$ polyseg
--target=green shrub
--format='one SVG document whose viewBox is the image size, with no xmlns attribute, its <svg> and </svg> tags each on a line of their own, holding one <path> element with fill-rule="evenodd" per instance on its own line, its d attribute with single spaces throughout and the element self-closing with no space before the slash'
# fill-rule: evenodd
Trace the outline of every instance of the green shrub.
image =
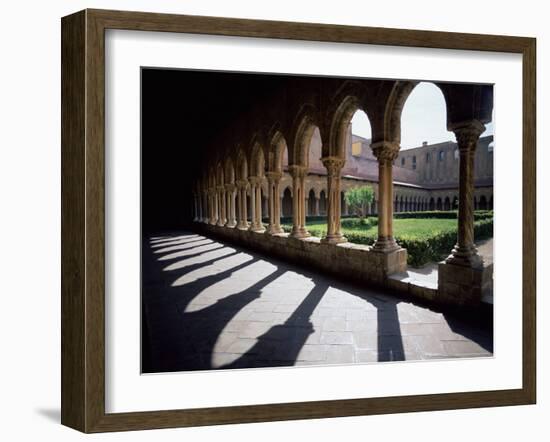
<svg viewBox="0 0 550 442">
<path fill-rule="evenodd" d="M 407 212 L 402 212 L 394 213 L 394 219 L 409 218 L 429 218 L 452 219 L 458 219 L 458 210 L 444 211 L 439 211 L 429 211 Z M 474 220 L 477 220 L 493 218 L 494 215 L 492 210 L 475 210 L 474 213 Z"/>
<path fill-rule="evenodd" d="M 396 241 L 408 251 L 408 264 L 416 267 L 421 266 L 429 262 L 437 262 L 449 255 L 457 240 L 458 226 L 452 228 L 432 233 L 421 233 L 410 235 L 396 235 Z M 377 225 L 378 219 L 374 217 L 370 217 L 363 220 L 363 224 L 358 218 L 343 219 L 341 223 L 343 232 L 349 242 L 358 244 L 373 245 L 377 238 L 377 230 L 373 227 Z M 476 241 L 493 237 L 493 211 L 475 211 L 474 236 Z M 326 234 L 326 224 L 307 225 L 307 229 L 313 236 L 322 237 Z M 456 212 L 413 212 L 414 215 L 420 215 L 430 214 L 425 218 L 452 218 L 451 214 L 456 216 Z M 292 229 L 292 223 L 283 224 L 284 231 L 289 233 Z M 420 218 L 420 216 L 410 216 L 410 218 Z"/>
<path fill-rule="evenodd" d="M 378 219 L 374 217 L 370 217 L 368 218 L 356 218 L 342 219 L 341 224 L 342 228 L 352 228 L 350 229 L 362 228 L 367 229 L 378 224 Z"/>
</svg>

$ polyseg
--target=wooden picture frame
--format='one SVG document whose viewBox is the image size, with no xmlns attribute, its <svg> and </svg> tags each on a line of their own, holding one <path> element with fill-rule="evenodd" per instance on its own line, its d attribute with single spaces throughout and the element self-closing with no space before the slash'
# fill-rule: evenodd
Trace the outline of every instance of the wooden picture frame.
<svg viewBox="0 0 550 442">
<path fill-rule="evenodd" d="M 62 19 L 62 407 L 61 416 L 62 424 L 86 432 L 98 432 L 347 416 L 528 404 L 535 404 L 536 396 L 536 109 L 536 42 L 533 38 L 315 24 L 99 10 L 84 10 Z M 519 389 L 323 401 L 109 414 L 105 412 L 105 103 L 105 29 L 152 31 L 315 41 L 500 52 L 521 54 L 523 66 L 523 347 L 523 384 Z"/>
</svg>

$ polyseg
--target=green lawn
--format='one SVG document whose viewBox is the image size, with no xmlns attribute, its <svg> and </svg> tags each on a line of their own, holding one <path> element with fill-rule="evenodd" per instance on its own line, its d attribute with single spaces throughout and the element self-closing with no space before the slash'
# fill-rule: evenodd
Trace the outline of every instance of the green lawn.
<svg viewBox="0 0 550 442">
<path fill-rule="evenodd" d="M 457 219 L 419 218 L 405 218 L 403 219 L 394 219 L 393 224 L 394 236 L 399 237 L 422 237 L 431 236 L 437 233 L 449 231 L 457 228 Z M 341 227 L 344 234 L 349 232 L 358 233 L 362 233 L 369 236 L 376 236 L 378 229 L 377 225 L 373 225 L 369 227 Z M 306 223 L 306 228 L 310 229 L 313 236 L 320 236 L 320 233 L 326 232 L 326 221 L 310 221 Z M 283 225 L 290 231 L 293 225 L 289 224 Z"/>
</svg>

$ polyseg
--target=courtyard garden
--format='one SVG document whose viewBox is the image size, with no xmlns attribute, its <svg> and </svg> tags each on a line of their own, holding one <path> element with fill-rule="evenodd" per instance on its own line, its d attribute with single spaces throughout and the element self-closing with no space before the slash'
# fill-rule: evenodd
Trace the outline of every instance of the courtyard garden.
<svg viewBox="0 0 550 442">
<path fill-rule="evenodd" d="M 457 236 L 457 211 L 432 211 L 428 212 L 403 212 L 394 214 L 393 227 L 394 236 L 399 244 L 408 250 L 408 264 L 414 267 L 418 267 L 428 263 L 440 261 L 449 255 L 456 242 Z M 378 230 L 378 217 L 344 217 L 341 222 L 342 231 L 349 242 L 360 244 L 371 245 L 376 241 Z M 476 241 L 493 237 L 493 211 L 474 211 L 474 236 Z M 323 237 L 327 231 L 326 218 L 322 217 L 307 217 L 306 226 L 312 236 Z M 287 232 L 292 231 L 292 219 L 283 219 L 283 229 Z"/>
</svg>

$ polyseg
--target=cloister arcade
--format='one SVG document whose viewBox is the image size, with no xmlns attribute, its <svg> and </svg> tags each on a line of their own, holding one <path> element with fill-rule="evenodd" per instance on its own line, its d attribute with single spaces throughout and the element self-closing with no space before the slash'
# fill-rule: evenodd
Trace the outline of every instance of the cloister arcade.
<svg viewBox="0 0 550 442">
<path fill-rule="evenodd" d="M 392 171 L 394 161 L 400 151 L 401 129 L 401 113 L 407 98 L 418 83 L 412 81 L 339 79 L 287 77 L 283 88 L 261 94 L 253 105 L 230 120 L 214 142 L 206 146 L 194 180 L 194 220 L 196 225 L 213 232 L 257 245 L 279 242 L 289 255 L 298 247 L 318 247 L 321 260 L 333 253 L 347 253 L 346 265 L 353 267 L 356 260 L 363 260 L 353 268 L 367 274 L 365 280 L 384 285 L 391 274 L 406 269 L 406 251 L 393 239 L 393 212 L 458 209 L 458 236 L 456 245 L 439 268 L 438 301 L 455 304 L 477 303 L 480 298 L 483 263 L 474 244 L 474 208 L 492 208 L 492 194 L 473 188 L 474 151 L 480 136 L 491 119 L 494 93 L 491 85 L 436 83 L 445 97 L 447 129 L 455 135 L 459 152 L 459 189 L 428 191 L 394 183 Z M 371 149 L 378 162 L 378 178 L 372 183 L 375 193 L 374 201 L 367 211 L 378 216 L 378 238 L 373 246 L 349 246 L 341 230 L 341 217 L 350 213 L 342 197 L 346 189 L 358 184 L 356 180 L 341 173 L 346 161 L 345 142 L 350 120 L 356 111 L 363 111 L 369 119 L 372 131 Z M 319 133 L 322 143 L 320 160 L 326 171 L 318 175 L 310 169 L 310 141 L 315 130 Z M 327 216 L 327 233 L 319 242 L 310 237 L 305 217 L 310 215 Z M 281 218 L 292 216 L 292 230 L 289 235 L 282 232 Z M 315 265 L 315 257 L 308 260 Z"/>
</svg>

